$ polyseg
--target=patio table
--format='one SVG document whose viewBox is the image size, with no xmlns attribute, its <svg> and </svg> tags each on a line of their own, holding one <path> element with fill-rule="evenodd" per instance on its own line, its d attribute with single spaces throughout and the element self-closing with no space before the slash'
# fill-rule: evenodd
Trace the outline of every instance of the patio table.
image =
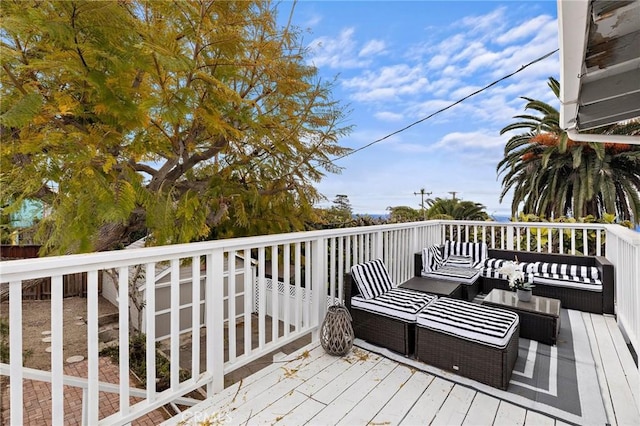
<svg viewBox="0 0 640 426">
<path fill-rule="evenodd" d="M 416 276 L 401 284 L 399 287 L 406 288 L 439 296 L 439 297 L 444 296 L 457 299 L 462 299 L 462 283 L 450 280 Z"/>
<path fill-rule="evenodd" d="M 561 304 L 560 300 L 556 299 L 532 295 L 530 302 L 519 301 L 515 292 L 498 289 L 492 289 L 481 303 L 485 305 L 488 305 L 510 310 L 515 312 L 519 315 L 520 321 L 520 336 L 526 338 L 534 340 L 550 345 L 555 345 L 560 327 L 560 314 Z"/>
</svg>

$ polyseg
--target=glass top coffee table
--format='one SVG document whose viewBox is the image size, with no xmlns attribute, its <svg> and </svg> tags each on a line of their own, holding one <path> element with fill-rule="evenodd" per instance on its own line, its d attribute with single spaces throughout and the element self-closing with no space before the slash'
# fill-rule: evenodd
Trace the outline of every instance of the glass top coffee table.
<svg viewBox="0 0 640 426">
<path fill-rule="evenodd" d="M 515 292 L 498 289 L 493 289 L 485 298 L 482 302 L 482 304 L 510 310 L 516 312 L 520 318 L 520 337 L 535 340 L 550 345 L 556 344 L 558 334 L 560 327 L 560 314 L 561 304 L 560 300 L 544 297 L 532 295 L 529 302 L 519 301 Z"/>
<path fill-rule="evenodd" d="M 462 284 L 459 282 L 451 280 L 439 279 L 427 277 L 414 277 L 398 286 L 401 288 L 407 288 L 439 296 L 446 296 L 452 298 L 461 299 L 462 295 Z"/>
</svg>

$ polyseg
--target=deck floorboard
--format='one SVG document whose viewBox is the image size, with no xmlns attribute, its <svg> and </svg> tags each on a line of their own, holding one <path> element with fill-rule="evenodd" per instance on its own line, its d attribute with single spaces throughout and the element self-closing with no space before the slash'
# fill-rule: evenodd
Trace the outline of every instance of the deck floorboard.
<svg viewBox="0 0 640 426">
<path fill-rule="evenodd" d="M 321 424 L 363 425 L 370 424 L 396 425 L 400 424 L 485 425 L 549 425 L 562 426 L 567 424 L 537 411 L 529 410 L 497 397 L 414 368 L 357 347 L 346 358 L 327 355 L 318 343 L 312 343 L 263 369 L 169 420 L 164 424 L 183 425 L 206 423 L 206 419 L 221 419 L 223 424 L 284 424 L 288 425 Z M 600 388 L 611 424 L 640 424 L 640 416 L 636 403 L 640 374 L 613 319 L 600 315 L 583 313 L 590 344 L 599 373 Z"/>
</svg>

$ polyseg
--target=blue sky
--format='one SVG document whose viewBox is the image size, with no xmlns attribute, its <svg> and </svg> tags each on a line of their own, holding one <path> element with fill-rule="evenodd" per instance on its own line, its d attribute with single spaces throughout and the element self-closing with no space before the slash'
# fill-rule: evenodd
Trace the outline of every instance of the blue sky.
<svg viewBox="0 0 640 426">
<path fill-rule="evenodd" d="M 341 145 L 356 149 L 425 117 L 557 48 L 557 5 L 555 1 L 510 2 L 464 1 L 309 1 L 301 0 L 295 6 L 292 23 L 303 30 L 303 41 L 310 49 L 307 61 L 317 67 L 321 78 L 335 81 L 334 97 L 351 110 L 345 124 L 354 125 L 352 133 L 340 141 Z M 408 206 L 419 209 L 421 197 L 413 194 L 423 188 L 434 197 L 450 198 L 455 190 L 457 198 L 482 203 L 490 214 L 509 215 L 511 196 L 499 203 L 502 176 L 496 174 L 496 167 L 503 155 L 504 146 L 510 135 L 499 135 L 500 129 L 514 121 L 513 116 L 524 113 L 523 95 L 539 99 L 558 107 L 558 102 L 546 84 L 549 76 L 559 78 L 559 55 L 555 54 L 480 94 L 403 132 L 336 162 L 344 170 L 338 175 L 328 174 L 316 187 L 329 199 L 321 207 L 329 206 L 337 194 L 347 194 L 355 213 L 384 214 L 388 206 Z M 281 21 L 286 22 L 293 2 L 285 1 L 279 5 Z"/>
</svg>

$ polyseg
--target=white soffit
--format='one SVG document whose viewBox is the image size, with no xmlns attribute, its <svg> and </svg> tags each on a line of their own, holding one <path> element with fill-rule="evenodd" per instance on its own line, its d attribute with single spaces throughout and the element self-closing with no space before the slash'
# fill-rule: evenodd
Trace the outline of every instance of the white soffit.
<svg viewBox="0 0 640 426">
<path fill-rule="evenodd" d="M 558 19 L 559 23 L 561 103 L 560 114 L 560 123 L 572 139 L 594 141 L 593 136 L 588 136 L 588 130 L 634 118 L 640 118 L 640 0 L 625 1 L 605 0 L 558 0 Z M 640 136 L 610 137 L 605 138 L 611 142 L 640 143 Z"/>
</svg>

